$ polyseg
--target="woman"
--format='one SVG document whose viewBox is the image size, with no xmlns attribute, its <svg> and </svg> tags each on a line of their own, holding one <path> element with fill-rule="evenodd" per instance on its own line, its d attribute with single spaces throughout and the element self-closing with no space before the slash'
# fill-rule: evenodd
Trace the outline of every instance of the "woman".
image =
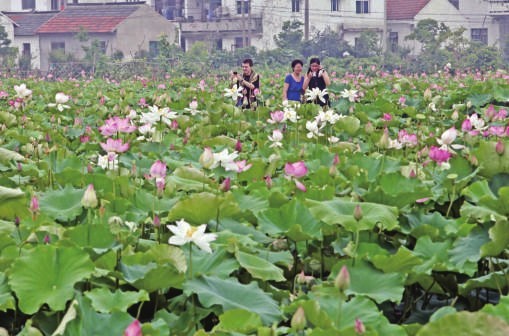
<svg viewBox="0 0 509 336">
<path fill-rule="evenodd" d="M 310 61 L 310 66 L 305 79 L 303 86 L 303 90 L 310 89 L 319 88 L 322 92 L 331 83 L 330 79 L 326 71 L 321 67 L 319 58 L 312 58 Z M 320 99 L 316 99 L 314 102 L 319 104 L 321 106 L 330 106 L 329 95 L 327 94 L 323 96 L 325 102 L 321 101 Z"/>
<path fill-rule="evenodd" d="M 290 101 L 301 102 L 301 96 L 303 91 L 304 77 L 303 75 L 302 77 L 303 63 L 301 60 L 295 59 L 297 60 L 292 61 L 291 65 L 292 69 L 292 73 L 286 76 L 283 88 L 283 101 Z"/>
</svg>

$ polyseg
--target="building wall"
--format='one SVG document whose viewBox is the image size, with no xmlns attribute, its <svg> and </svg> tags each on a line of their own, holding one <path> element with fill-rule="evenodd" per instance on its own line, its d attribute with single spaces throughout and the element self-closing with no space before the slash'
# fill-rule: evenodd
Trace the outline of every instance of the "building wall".
<svg viewBox="0 0 509 336">
<path fill-rule="evenodd" d="M 9 11 L 16 12 L 23 11 L 22 4 L 22 0 L 0 0 L 0 11 Z M 52 1 L 50 0 L 35 0 L 35 10 L 38 11 L 48 11 L 52 10 L 52 5 L 51 7 Z"/>
<path fill-rule="evenodd" d="M 112 39 L 111 50 L 119 50 L 123 52 L 125 59 L 130 59 L 134 57 L 136 53 L 142 50 L 149 51 L 149 41 L 158 41 L 161 35 L 166 35 L 170 43 L 178 42 L 178 32 L 177 25 L 173 22 L 167 20 L 163 17 L 155 12 L 148 6 L 141 6 L 141 8 L 135 12 L 120 24 L 118 25 L 115 37 Z"/>
<path fill-rule="evenodd" d="M 9 40 L 11 40 L 11 45 L 12 47 L 12 42 L 14 39 L 14 25 L 12 21 L 6 16 L 1 13 L 0 14 L 0 25 L 2 25 L 3 26 Z"/>
<path fill-rule="evenodd" d="M 26 43 L 30 44 L 30 50 L 32 59 L 31 62 L 33 69 L 40 69 L 41 65 L 39 36 L 17 36 L 12 42 L 11 46 L 18 48 L 18 53 L 19 57 L 22 56 L 23 50 L 23 44 Z"/>
</svg>

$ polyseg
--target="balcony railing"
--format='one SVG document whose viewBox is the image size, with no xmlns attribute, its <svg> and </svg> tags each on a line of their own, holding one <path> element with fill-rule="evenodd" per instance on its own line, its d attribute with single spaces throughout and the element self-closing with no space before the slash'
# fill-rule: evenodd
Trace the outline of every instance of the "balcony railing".
<svg viewBox="0 0 509 336">
<path fill-rule="evenodd" d="M 247 15 L 243 18 L 235 16 L 218 18 L 215 18 L 211 20 L 199 21 L 180 21 L 182 35 L 183 34 L 195 34 L 207 32 L 228 33 L 238 33 L 244 31 L 249 31 L 253 34 L 262 34 L 262 19 L 261 15 L 252 14 L 250 18 Z"/>
<path fill-rule="evenodd" d="M 489 14 L 492 15 L 509 15 L 509 0 L 488 0 L 490 4 L 489 9 Z"/>
</svg>

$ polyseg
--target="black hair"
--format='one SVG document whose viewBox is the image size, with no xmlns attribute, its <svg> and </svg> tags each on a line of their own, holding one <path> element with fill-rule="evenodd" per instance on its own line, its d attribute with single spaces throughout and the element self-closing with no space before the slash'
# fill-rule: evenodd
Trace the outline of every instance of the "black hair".
<svg viewBox="0 0 509 336">
<path fill-rule="evenodd" d="M 311 58 L 310 61 L 309 65 L 310 63 L 310 65 L 314 63 L 315 63 L 319 65 L 320 65 L 320 59 L 318 58 Z"/>
<path fill-rule="evenodd" d="M 249 58 L 247 58 L 243 60 L 242 63 L 243 64 L 248 64 L 251 68 L 253 65 L 253 60 Z"/>
<path fill-rule="evenodd" d="M 294 69 L 297 64 L 301 64 L 299 65 L 303 66 L 303 62 L 301 60 L 297 59 L 293 60 L 291 64 L 291 68 Z"/>
</svg>

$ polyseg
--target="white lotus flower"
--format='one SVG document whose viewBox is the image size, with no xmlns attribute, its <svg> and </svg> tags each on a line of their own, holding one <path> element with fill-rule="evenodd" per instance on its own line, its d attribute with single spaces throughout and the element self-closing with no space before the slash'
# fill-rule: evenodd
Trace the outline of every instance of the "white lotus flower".
<svg viewBox="0 0 509 336">
<path fill-rule="evenodd" d="M 351 89 L 353 90 L 344 89 L 340 94 L 342 98 L 348 99 L 351 102 L 355 102 L 358 97 L 358 92 L 359 91 Z"/>
<path fill-rule="evenodd" d="M 55 96 L 55 103 L 52 103 L 48 104 L 48 107 L 56 107 L 58 111 L 62 112 L 64 109 L 68 109 L 71 107 L 65 104 L 69 101 L 70 97 L 65 94 L 61 92 L 58 92 Z"/>
<path fill-rule="evenodd" d="M 295 123 L 298 121 L 299 117 L 297 114 L 296 110 L 290 107 L 285 107 L 283 111 L 284 113 L 284 120 L 289 120 L 293 123 Z"/>
<path fill-rule="evenodd" d="M 278 129 L 274 129 L 271 137 L 269 134 L 268 139 L 273 143 L 268 147 L 272 148 L 277 147 L 282 147 L 283 133 Z"/>
<path fill-rule="evenodd" d="M 483 130 L 487 128 L 487 126 L 485 126 L 485 122 L 484 119 L 480 118 L 479 117 L 476 113 L 473 113 L 469 118 L 471 124 L 473 128 L 480 131 L 481 130 Z"/>
<path fill-rule="evenodd" d="M 172 111 L 167 107 L 160 109 L 155 105 L 148 108 L 150 112 L 146 113 L 142 113 L 140 120 L 141 123 L 145 123 L 156 124 L 161 121 L 165 123 L 166 125 L 170 126 L 173 119 L 177 118 L 177 113 Z"/>
<path fill-rule="evenodd" d="M 234 152 L 230 154 L 228 153 L 228 149 L 224 149 L 224 150 L 218 153 L 213 153 L 214 159 L 214 164 L 209 169 L 213 169 L 219 166 L 221 166 L 227 171 L 237 171 L 237 163 L 236 165 L 235 160 L 238 156 L 238 154 L 235 150 Z"/>
<path fill-rule="evenodd" d="M 318 116 L 315 118 L 320 122 L 325 124 L 327 123 L 331 124 L 335 124 L 337 121 L 343 117 L 345 117 L 341 115 L 334 112 L 336 111 L 330 109 L 326 111 L 319 111 Z"/>
<path fill-rule="evenodd" d="M 456 149 L 456 150 L 464 148 L 464 146 L 459 144 L 453 144 L 453 143 L 456 139 L 458 133 L 454 127 L 443 132 L 440 139 L 437 139 L 437 143 L 440 144 L 442 149 L 446 149 L 452 152 L 454 151 L 451 149 Z"/>
<path fill-rule="evenodd" d="M 118 155 L 115 153 L 110 153 L 108 154 L 103 156 L 99 155 L 98 158 L 97 165 L 103 169 L 114 170 L 118 169 Z"/>
<path fill-rule="evenodd" d="M 24 98 L 30 96 L 32 93 L 32 91 L 28 89 L 27 90 L 26 84 L 22 83 L 24 84 L 18 85 L 14 85 L 14 89 L 16 92 L 16 96 L 20 98 Z"/>
<path fill-rule="evenodd" d="M 326 102 L 326 101 L 324 96 L 328 94 L 327 89 L 321 90 L 318 88 L 314 88 L 310 90 L 308 88 L 305 93 L 306 99 L 307 101 L 311 101 L 312 102 L 317 100 L 318 99 L 324 103 Z"/>
<path fill-rule="evenodd" d="M 176 221 L 177 225 L 167 225 L 168 229 L 175 235 L 169 238 L 169 244 L 181 246 L 191 242 L 197 245 L 201 249 L 209 253 L 212 253 L 210 242 L 215 240 L 217 237 L 217 235 L 212 233 L 205 233 L 206 228 L 206 224 L 203 224 L 197 227 L 192 226 L 183 219 L 179 220 L 181 221 Z"/>
<path fill-rule="evenodd" d="M 229 88 L 225 88 L 224 91 L 225 91 L 224 96 L 232 98 L 233 101 L 235 101 L 240 97 L 242 97 L 242 92 L 243 88 L 244 87 L 240 86 L 238 88 L 236 84 Z"/>
<path fill-rule="evenodd" d="M 315 138 L 325 135 L 319 131 L 325 126 L 319 124 L 317 120 L 312 120 L 314 121 L 307 121 L 306 124 L 306 128 L 309 132 L 307 133 L 307 137 L 310 138 Z"/>
</svg>

